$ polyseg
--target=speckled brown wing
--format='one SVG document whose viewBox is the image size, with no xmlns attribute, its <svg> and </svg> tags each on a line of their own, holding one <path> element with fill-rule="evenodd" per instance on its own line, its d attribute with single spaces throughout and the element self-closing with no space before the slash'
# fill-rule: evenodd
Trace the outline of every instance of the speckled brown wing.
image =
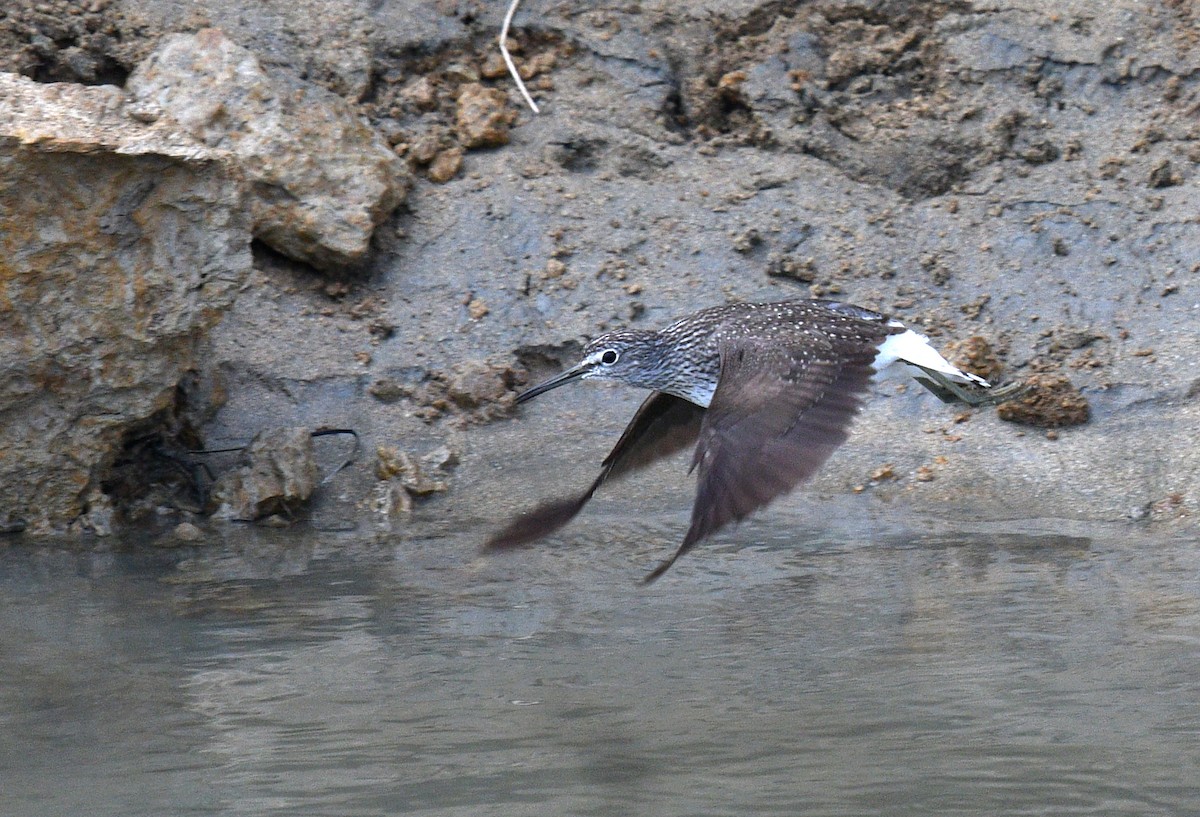
<svg viewBox="0 0 1200 817">
<path fill-rule="evenodd" d="M 721 343 L 721 375 L 713 400 L 703 420 L 692 465 L 699 475 L 690 528 L 677 552 L 648 575 L 645 582 L 654 581 L 695 544 L 732 521 L 740 520 L 811 477 L 848 436 L 848 429 L 869 387 L 875 350 L 869 339 L 832 338 L 818 332 L 794 333 L 783 339 L 740 336 Z"/>
<path fill-rule="evenodd" d="M 604 481 L 619 478 L 690 446 L 696 441 L 705 409 L 679 397 L 655 391 L 642 404 L 603 463 L 601 473 L 586 491 L 577 497 L 549 501 L 514 519 L 502 530 L 492 536 L 484 546 L 489 549 L 510 548 L 535 541 L 556 531 L 568 523 L 586 504 Z"/>
</svg>

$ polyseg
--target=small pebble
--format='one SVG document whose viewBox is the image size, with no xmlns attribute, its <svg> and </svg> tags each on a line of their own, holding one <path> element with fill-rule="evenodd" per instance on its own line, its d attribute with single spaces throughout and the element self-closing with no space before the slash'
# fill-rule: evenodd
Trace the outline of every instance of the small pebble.
<svg viewBox="0 0 1200 817">
<path fill-rule="evenodd" d="M 175 538 L 184 542 L 195 542 L 200 541 L 203 537 L 202 531 L 195 525 L 189 522 L 180 522 L 174 529 L 173 533 Z"/>
</svg>

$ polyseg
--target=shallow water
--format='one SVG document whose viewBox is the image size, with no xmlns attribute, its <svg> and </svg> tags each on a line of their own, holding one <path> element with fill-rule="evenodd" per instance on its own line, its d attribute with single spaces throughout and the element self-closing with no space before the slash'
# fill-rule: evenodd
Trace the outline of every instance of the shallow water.
<svg viewBox="0 0 1200 817">
<path fill-rule="evenodd" d="M 1053 533 L 876 533 L 868 540 L 834 540 L 751 524 L 688 557 L 652 588 L 634 583 L 673 543 L 677 527 L 601 520 L 581 534 L 501 559 L 479 559 L 466 536 L 368 543 L 341 535 L 234 531 L 226 542 L 180 552 L 116 543 L 91 551 L 0 546 L 0 815 L 365 815 L 411 813 L 434 815 L 1171 815 L 1200 813 L 1200 549 L 1195 541 L 1139 540 L 1122 528 Z"/>
</svg>

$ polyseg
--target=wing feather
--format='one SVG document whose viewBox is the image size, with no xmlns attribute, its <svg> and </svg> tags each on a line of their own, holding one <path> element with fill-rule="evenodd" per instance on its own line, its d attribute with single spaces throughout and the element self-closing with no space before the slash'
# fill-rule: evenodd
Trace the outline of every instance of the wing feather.
<svg viewBox="0 0 1200 817">
<path fill-rule="evenodd" d="M 869 388 L 875 351 L 872 338 L 832 338 L 816 331 L 781 342 L 744 333 L 721 343 L 721 378 L 702 423 L 692 464 L 697 473 L 697 491 L 689 529 L 679 549 L 644 579 L 653 582 L 697 543 L 729 523 L 739 521 L 809 479 L 848 437 L 849 427 Z M 881 337 L 889 330 L 881 326 Z"/>
<path fill-rule="evenodd" d="M 603 463 L 601 472 L 588 489 L 578 496 L 549 501 L 515 518 L 503 529 L 492 536 L 485 545 L 485 549 L 505 549 L 536 541 L 562 528 L 578 514 L 602 484 L 610 479 L 618 479 L 689 446 L 697 439 L 705 409 L 679 397 L 655 391 L 642 404 Z"/>
</svg>

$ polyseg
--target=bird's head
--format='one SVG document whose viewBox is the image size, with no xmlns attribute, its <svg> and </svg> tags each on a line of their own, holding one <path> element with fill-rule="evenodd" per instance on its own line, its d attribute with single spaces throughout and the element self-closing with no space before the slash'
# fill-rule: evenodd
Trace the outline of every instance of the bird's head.
<svg viewBox="0 0 1200 817">
<path fill-rule="evenodd" d="M 655 331 L 619 330 L 604 334 L 587 344 L 579 363 L 556 376 L 521 393 L 517 398 L 518 403 L 524 402 L 545 392 L 577 379 L 616 380 L 630 385 L 657 389 L 662 357 Z"/>
</svg>

